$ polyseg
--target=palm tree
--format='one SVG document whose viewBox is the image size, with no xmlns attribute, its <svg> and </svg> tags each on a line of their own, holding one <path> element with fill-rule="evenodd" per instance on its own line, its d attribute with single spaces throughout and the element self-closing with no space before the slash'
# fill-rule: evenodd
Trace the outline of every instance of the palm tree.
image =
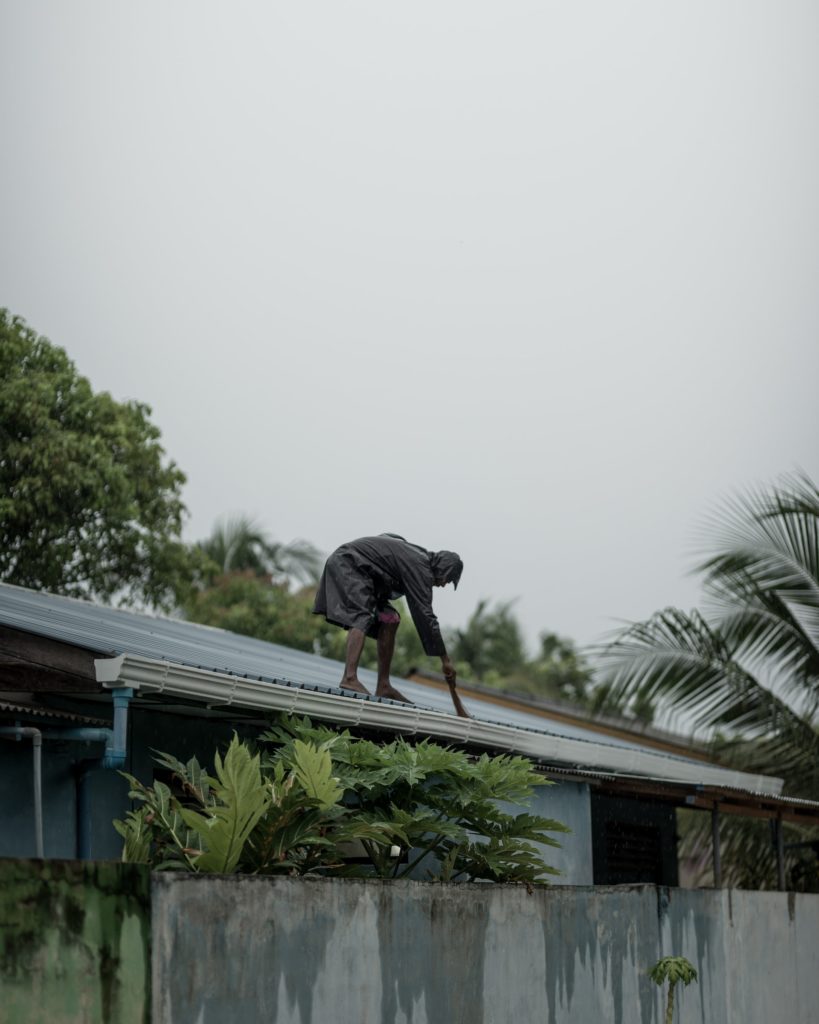
<svg viewBox="0 0 819 1024">
<path fill-rule="evenodd" d="M 627 626 L 602 651 L 609 696 L 620 703 L 648 702 L 677 717 L 681 714 L 711 738 L 722 759 L 746 770 L 784 777 L 788 795 L 819 799 L 819 733 L 816 728 L 819 705 L 819 489 L 805 474 L 790 474 L 768 489 L 748 492 L 723 504 L 707 523 L 711 552 L 699 566 L 707 599 L 704 612 L 664 609 L 647 621 Z M 765 824 L 722 822 L 730 859 L 722 858 L 730 884 L 732 871 L 764 888 L 768 880 L 753 868 L 751 848 L 771 846 L 761 833 Z M 796 870 L 798 855 L 790 857 L 790 867 Z"/>
<path fill-rule="evenodd" d="M 198 547 L 208 556 L 222 574 L 232 572 L 249 571 L 258 576 L 269 576 L 275 580 L 292 579 L 300 583 L 315 583 L 318 579 L 322 562 L 321 553 L 307 541 L 299 540 L 286 544 L 270 540 L 266 533 L 249 517 L 240 515 L 217 521 L 210 536 L 206 540 L 198 542 Z"/>
</svg>

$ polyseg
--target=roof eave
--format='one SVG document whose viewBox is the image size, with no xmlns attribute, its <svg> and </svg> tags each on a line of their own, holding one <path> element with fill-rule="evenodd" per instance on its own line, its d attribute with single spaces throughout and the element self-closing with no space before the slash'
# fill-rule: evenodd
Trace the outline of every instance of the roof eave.
<svg viewBox="0 0 819 1024">
<path fill-rule="evenodd" d="M 611 771 L 664 778 L 697 785 L 725 786 L 778 796 L 783 786 L 782 780 L 669 757 L 650 751 L 593 742 L 460 717 L 431 709 L 307 689 L 301 686 L 285 685 L 127 654 L 114 659 L 97 659 L 98 679 L 109 686 L 125 685 L 148 691 L 206 703 L 210 707 L 232 707 L 299 714 L 344 725 L 379 727 L 410 735 L 420 734 L 454 742 L 507 751 L 570 766 L 594 767 Z"/>
</svg>

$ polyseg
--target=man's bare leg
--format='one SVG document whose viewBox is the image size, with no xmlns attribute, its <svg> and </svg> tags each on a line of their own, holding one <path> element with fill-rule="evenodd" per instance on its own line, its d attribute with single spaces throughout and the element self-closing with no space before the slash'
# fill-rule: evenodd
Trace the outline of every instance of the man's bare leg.
<svg viewBox="0 0 819 1024">
<path fill-rule="evenodd" d="M 351 690 L 369 695 L 369 692 L 358 679 L 357 674 L 358 667 L 363 650 L 366 637 L 362 630 L 352 627 L 348 632 L 345 667 L 344 675 L 340 684 L 341 688 Z"/>
<path fill-rule="evenodd" d="M 398 701 L 412 703 L 393 686 L 390 681 L 390 670 L 395 644 L 395 640 L 399 623 L 382 622 L 380 626 L 377 641 L 378 676 L 376 690 L 376 695 Z"/>
</svg>

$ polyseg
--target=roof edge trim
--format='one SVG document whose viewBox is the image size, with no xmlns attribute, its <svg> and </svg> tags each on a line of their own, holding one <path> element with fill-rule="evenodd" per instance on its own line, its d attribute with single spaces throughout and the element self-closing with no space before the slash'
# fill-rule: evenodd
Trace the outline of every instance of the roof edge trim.
<svg viewBox="0 0 819 1024">
<path fill-rule="evenodd" d="M 783 788 L 782 779 L 736 771 L 700 762 L 689 762 L 646 750 L 615 746 L 516 728 L 418 707 L 379 702 L 257 680 L 125 653 L 117 681 L 121 685 L 201 701 L 216 707 L 238 707 L 303 714 L 344 725 L 384 726 L 409 735 L 420 733 L 461 743 L 471 742 L 572 766 L 588 766 L 639 775 L 660 776 L 673 781 L 729 787 L 777 796 Z"/>
</svg>

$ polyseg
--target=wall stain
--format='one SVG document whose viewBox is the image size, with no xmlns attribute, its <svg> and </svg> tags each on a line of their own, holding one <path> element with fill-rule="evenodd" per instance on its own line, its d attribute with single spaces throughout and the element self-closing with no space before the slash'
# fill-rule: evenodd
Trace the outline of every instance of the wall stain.
<svg viewBox="0 0 819 1024">
<path fill-rule="evenodd" d="M 469 885 L 470 899 L 463 899 L 467 885 L 452 888 L 434 883 L 418 883 L 403 892 L 399 914 L 393 914 L 397 896 L 388 881 L 375 890 L 381 974 L 381 1024 L 395 1024 L 400 1010 L 410 1024 L 420 1024 L 426 1020 L 451 1024 L 482 1024 L 484 1017 L 483 983 L 486 934 L 489 921 L 489 886 Z M 426 1012 L 421 1019 L 415 1019 L 415 1006 L 423 998 Z"/>
<path fill-rule="evenodd" d="M 541 901 L 542 928 L 545 953 L 545 971 L 547 1002 L 550 1024 L 556 1020 L 558 1005 L 570 1010 L 575 990 L 576 961 L 579 955 L 581 969 L 585 970 L 588 961 L 594 978 L 597 944 L 596 930 L 590 926 L 586 902 L 580 898 L 566 899 L 560 889 L 548 891 L 548 897 Z M 559 936 L 560 948 L 559 956 L 555 954 L 555 936 Z"/>
<path fill-rule="evenodd" d="M 85 1021 L 92 1007 L 99 1007 L 100 1019 L 108 1023 L 145 1020 L 149 1009 L 149 968 L 150 874 L 146 866 L 110 862 L 48 861 L 7 859 L 0 861 L 0 977 L 9 1018 L 25 1022 L 54 1018 L 66 1021 Z M 135 946 L 129 932 L 127 963 L 121 951 L 123 923 L 134 916 L 141 922 L 140 939 Z M 132 991 L 144 993 L 144 1001 L 123 998 L 122 987 L 126 975 Z"/>
<path fill-rule="evenodd" d="M 274 918 L 270 923 L 270 975 L 273 980 L 273 991 L 278 994 L 279 978 L 283 978 L 286 997 L 291 1015 L 295 1006 L 298 1006 L 300 1022 L 310 1024 L 313 1020 L 313 1002 L 315 979 L 324 967 L 328 945 L 336 928 L 337 915 L 322 910 L 309 903 L 305 903 L 295 925 L 285 928 Z M 274 1006 L 270 1024 L 275 1024 L 278 1010 Z M 224 1024 L 224 1020 L 214 1020 L 213 1024 Z"/>
<path fill-rule="evenodd" d="M 549 1024 L 566 1018 L 565 1012 L 559 1016 L 560 1010 L 571 1012 L 576 992 L 576 972 L 579 959 L 581 976 L 591 974 L 592 987 L 599 987 L 595 975 L 598 956 L 602 971 L 601 985 L 603 990 L 610 989 L 612 1024 L 626 1024 L 624 978 L 636 975 L 641 1024 L 652 1024 L 656 1014 L 656 999 L 652 984 L 642 967 L 643 963 L 654 951 L 658 942 L 658 928 L 653 887 L 622 887 L 556 889 L 549 891 L 542 908 L 542 928 L 546 958 L 545 967 L 546 990 Z"/>
</svg>

